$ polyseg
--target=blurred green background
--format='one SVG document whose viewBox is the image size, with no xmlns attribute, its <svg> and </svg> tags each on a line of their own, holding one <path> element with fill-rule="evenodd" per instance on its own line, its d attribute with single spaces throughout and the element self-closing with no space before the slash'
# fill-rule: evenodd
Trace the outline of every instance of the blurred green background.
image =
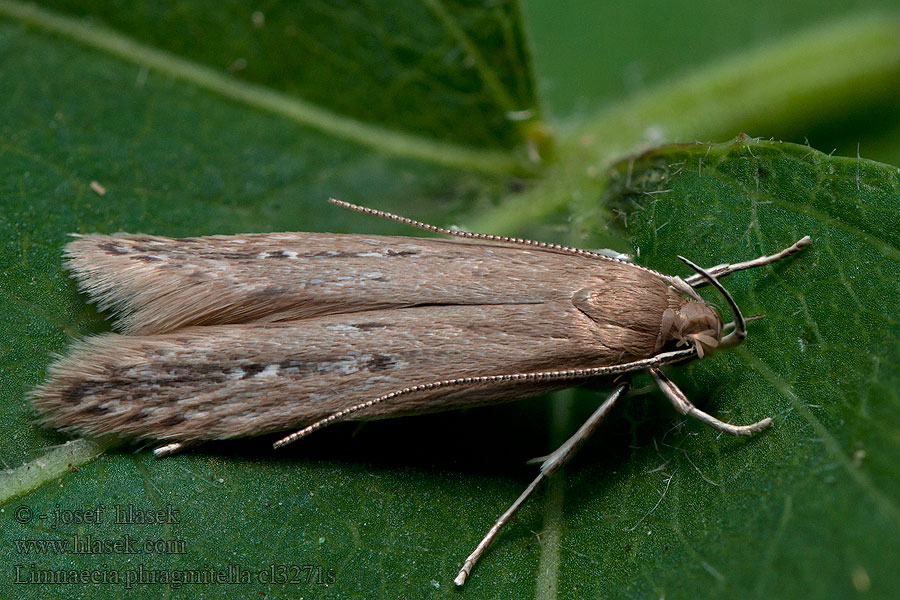
<svg viewBox="0 0 900 600">
<path fill-rule="evenodd" d="M 753 3 L 704 1 L 694 2 L 663 2 L 651 0 L 602 3 L 578 0 L 564 3 L 523 2 L 534 50 L 536 70 L 541 97 L 553 118 L 588 118 L 606 103 L 621 101 L 722 58 L 740 54 L 743 49 L 764 48 L 811 27 L 854 19 L 862 15 L 888 15 L 897 5 L 890 1 L 858 1 L 834 0 L 818 2 L 803 1 L 787 3 L 768 0 Z M 780 131 L 749 131 L 745 133 L 809 144 L 826 152 L 855 156 L 859 145 L 861 155 L 871 159 L 899 163 L 898 129 L 900 120 L 895 99 L 889 98 L 877 111 L 857 111 L 848 97 L 846 114 L 796 131 L 792 126 Z M 680 141 L 694 141 L 689 135 Z"/>
</svg>

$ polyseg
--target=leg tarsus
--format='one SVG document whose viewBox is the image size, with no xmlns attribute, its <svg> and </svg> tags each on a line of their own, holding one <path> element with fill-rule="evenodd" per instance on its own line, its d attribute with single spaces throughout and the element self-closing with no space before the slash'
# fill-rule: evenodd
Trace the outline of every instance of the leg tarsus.
<svg viewBox="0 0 900 600">
<path fill-rule="evenodd" d="M 154 456 L 157 458 L 161 458 L 174 455 L 183 451 L 189 447 L 195 445 L 195 443 L 187 442 L 172 442 L 156 448 L 152 451 Z"/>
<path fill-rule="evenodd" d="M 497 536 L 500 531 L 513 517 L 542 481 L 560 469 L 575 453 L 582 446 L 599 424 L 611 410 L 617 400 L 628 391 L 631 383 L 626 381 L 620 384 L 610 395 L 606 400 L 570 438 L 551 454 L 544 459 L 541 465 L 540 472 L 536 477 L 509 508 L 499 517 L 475 549 L 466 559 L 454 582 L 458 586 L 462 586 L 475 564 Z"/>
<path fill-rule="evenodd" d="M 695 418 L 719 431 L 736 436 L 749 436 L 759 432 L 773 424 L 772 419 L 768 417 L 752 424 L 740 426 L 723 422 L 702 411 L 692 404 L 682 391 L 658 368 L 651 368 L 650 372 L 661 390 L 680 413 Z"/>
<path fill-rule="evenodd" d="M 761 256 L 755 259 L 733 264 L 721 264 L 705 270 L 714 277 L 719 278 L 723 277 L 735 272 L 766 265 L 782 260 L 798 252 L 812 243 L 810 236 L 805 236 L 790 246 L 776 253 L 769 255 Z M 699 288 L 709 284 L 701 275 L 697 274 L 683 280 L 689 285 L 694 288 Z"/>
</svg>

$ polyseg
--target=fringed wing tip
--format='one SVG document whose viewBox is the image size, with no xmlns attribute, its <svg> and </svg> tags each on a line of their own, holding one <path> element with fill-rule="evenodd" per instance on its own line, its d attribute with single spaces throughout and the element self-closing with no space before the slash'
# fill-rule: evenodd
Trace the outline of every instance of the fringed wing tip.
<svg viewBox="0 0 900 600">
<path fill-rule="evenodd" d="M 105 376 L 100 365 L 104 355 L 114 351 L 115 343 L 108 341 L 117 334 L 108 333 L 76 340 L 65 355 L 53 354 L 53 360 L 47 369 L 45 381 L 25 395 L 38 415 L 38 425 L 71 432 L 89 433 L 90 407 L 82 402 L 83 391 L 90 381 L 102 380 Z"/>
</svg>

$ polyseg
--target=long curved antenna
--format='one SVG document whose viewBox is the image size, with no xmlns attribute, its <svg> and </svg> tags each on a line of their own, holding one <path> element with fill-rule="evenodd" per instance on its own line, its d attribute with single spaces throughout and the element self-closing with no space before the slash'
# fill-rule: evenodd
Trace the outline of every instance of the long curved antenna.
<svg viewBox="0 0 900 600">
<path fill-rule="evenodd" d="M 746 337 L 746 322 L 739 308 L 727 290 L 720 284 L 716 278 L 706 271 L 682 256 L 678 256 L 679 259 L 698 273 L 711 285 L 717 289 L 726 301 L 734 317 L 734 330 L 722 339 L 718 348 L 732 348 L 742 343 Z"/>
<path fill-rule="evenodd" d="M 696 349 L 692 348 L 662 353 L 650 358 L 617 365 L 556 371 L 465 377 L 421 384 L 394 391 L 334 413 L 306 427 L 275 442 L 273 448 L 278 449 L 296 441 L 326 426 L 343 419 L 354 413 L 402 396 L 441 388 L 522 381 L 539 381 L 544 382 L 579 379 L 616 374 L 642 369 L 647 369 L 680 361 L 696 355 Z"/>
<path fill-rule="evenodd" d="M 521 245 L 530 247 L 556 251 L 569 254 L 622 262 L 622 260 L 596 252 L 581 249 L 557 244 L 526 239 L 470 232 L 439 227 L 391 213 L 357 205 L 330 197 L 329 202 L 338 206 L 358 212 L 399 222 L 414 227 L 440 234 L 462 238 Z"/>
</svg>

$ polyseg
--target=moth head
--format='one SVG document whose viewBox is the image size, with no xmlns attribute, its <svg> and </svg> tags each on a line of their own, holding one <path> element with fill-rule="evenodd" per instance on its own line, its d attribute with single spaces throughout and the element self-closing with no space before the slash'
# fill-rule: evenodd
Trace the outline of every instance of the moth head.
<svg viewBox="0 0 900 600">
<path fill-rule="evenodd" d="M 685 300 L 677 310 L 670 308 L 664 312 L 660 336 L 676 340 L 679 346 L 693 345 L 698 357 L 702 358 L 718 349 L 735 347 L 746 339 L 746 326 L 744 317 L 731 296 L 715 277 L 683 257 L 677 257 L 696 271 L 712 286 L 720 293 L 728 305 L 734 318 L 733 322 L 725 325 L 715 308 L 703 300 L 692 287 L 679 278 L 673 278 L 674 287 L 693 298 Z M 733 327 L 732 331 L 723 337 L 723 331 L 728 327 Z"/>
<path fill-rule="evenodd" d="M 693 346 L 699 358 L 715 353 L 722 341 L 723 322 L 715 307 L 701 300 L 686 300 L 677 310 L 670 308 L 663 313 L 662 331 L 666 337 L 677 341 L 677 347 Z"/>
</svg>

